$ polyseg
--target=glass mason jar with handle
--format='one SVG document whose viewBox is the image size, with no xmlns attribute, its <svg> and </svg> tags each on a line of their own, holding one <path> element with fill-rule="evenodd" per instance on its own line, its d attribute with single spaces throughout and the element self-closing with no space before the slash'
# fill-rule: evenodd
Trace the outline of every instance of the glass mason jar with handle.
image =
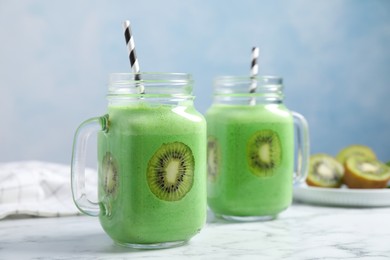
<svg viewBox="0 0 390 260">
<path fill-rule="evenodd" d="M 196 111 L 193 105 L 192 86 L 193 82 L 190 74 L 170 73 L 142 73 L 139 81 L 134 80 L 134 73 L 123 74 L 117 73 L 110 76 L 108 95 L 108 114 L 87 120 L 80 125 L 75 134 L 72 159 L 71 178 L 74 202 L 83 213 L 92 216 L 98 216 L 105 232 L 118 244 L 138 248 L 165 248 L 183 244 L 200 231 L 206 219 L 206 124 L 202 115 Z M 85 184 L 86 143 L 91 133 L 97 133 L 98 163 L 98 202 L 92 202 L 86 197 Z M 138 94 L 141 86 L 145 89 L 145 95 Z"/>
<path fill-rule="evenodd" d="M 215 78 L 214 87 L 214 100 L 206 115 L 208 134 L 208 205 L 216 215 L 230 220 L 243 221 L 269 220 L 274 218 L 291 204 L 293 183 L 299 182 L 306 177 L 309 155 L 309 138 L 307 122 L 302 115 L 288 110 L 283 101 L 283 87 L 281 78 L 269 76 L 251 78 L 245 77 L 224 76 Z M 255 92 L 251 94 L 249 90 L 252 83 L 257 85 Z M 297 164 L 294 171 L 294 160 Z"/>
</svg>

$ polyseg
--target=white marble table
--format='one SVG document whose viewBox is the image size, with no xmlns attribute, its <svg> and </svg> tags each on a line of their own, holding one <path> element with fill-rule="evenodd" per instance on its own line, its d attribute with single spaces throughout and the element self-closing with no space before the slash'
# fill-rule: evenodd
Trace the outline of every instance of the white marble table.
<svg viewBox="0 0 390 260">
<path fill-rule="evenodd" d="M 204 229 L 185 246 L 170 249 L 146 251 L 134 250 L 117 246 L 104 234 L 96 218 L 81 216 L 57 218 L 33 218 L 0 220 L 0 259 L 135 259 L 283 259 L 390 259 L 390 208 L 345 208 L 312 206 L 300 204 L 296 204 L 280 215 L 277 220 L 259 223 L 230 223 L 215 219 L 211 214 Z"/>
</svg>

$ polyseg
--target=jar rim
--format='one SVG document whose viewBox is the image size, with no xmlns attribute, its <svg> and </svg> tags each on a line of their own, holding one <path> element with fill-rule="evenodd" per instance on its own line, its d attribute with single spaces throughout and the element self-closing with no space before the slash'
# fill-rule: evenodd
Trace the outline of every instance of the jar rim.
<svg viewBox="0 0 390 260">
<path fill-rule="evenodd" d="M 283 83 L 283 78 L 279 76 L 269 75 L 255 76 L 255 77 L 248 75 L 237 75 L 239 76 L 231 75 L 219 75 L 221 76 L 216 76 L 214 79 L 214 83 L 216 86 L 218 82 L 219 84 L 228 83 L 232 84 L 239 83 L 244 83 L 249 82 L 256 81 L 258 85 L 282 85 Z"/>
<path fill-rule="evenodd" d="M 223 103 L 226 102 L 228 103 L 233 101 L 237 102 L 241 100 L 244 104 L 249 102 L 247 101 L 252 99 L 259 103 L 273 103 L 282 102 L 284 96 L 283 91 L 284 87 L 282 78 L 277 76 L 259 76 L 251 77 L 249 74 L 244 76 L 219 76 L 214 78 L 214 89 L 213 93 L 215 101 Z"/>
<path fill-rule="evenodd" d="M 151 97 L 156 95 L 161 96 L 186 96 L 190 97 L 192 94 L 193 82 L 192 75 L 188 73 L 155 72 L 144 72 L 136 73 L 130 72 L 132 73 L 111 73 L 109 77 L 108 90 L 108 97 L 120 95 L 133 95 L 137 96 L 141 95 L 145 97 Z"/>
<path fill-rule="evenodd" d="M 110 83 L 120 81 L 136 82 L 139 81 L 150 81 L 148 80 L 155 81 L 155 80 L 162 81 L 183 80 L 189 81 L 193 81 L 192 75 L 190 73 L 172 72 L 142 72 L 138 73 L 130 72 L 121 72 L 117 73 L 110 73 L 109 76 L 109 81 Z M 136 79 L 136 76 L 140 76 L 140 80 Z"/>
</svg>

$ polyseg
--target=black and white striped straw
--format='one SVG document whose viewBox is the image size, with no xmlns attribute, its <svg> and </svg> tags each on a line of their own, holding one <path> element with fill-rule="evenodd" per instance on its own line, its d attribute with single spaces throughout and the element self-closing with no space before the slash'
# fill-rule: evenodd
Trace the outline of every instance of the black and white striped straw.
<svg viewBox="0 0 390 260">
<path fill-rule="evenodd" d="M 131 69 L 135 75 L 134 79 L 137 81 L 141 80 L 139 63 L 136 55 L 134 39 L 131 32 L 130 21 L 126 20 L 123 24 L 124 34 L 126 42 L 126 46 L 127 46 L 130 63 Z M 141 84 L 136 84 L 139 89 L 139 93 L 141 94 L 145 94 L 145 90 L 143 85 Z"/>
<path fill-rule="evenodd" d="M 251 70 L 251 83 L 249 92 L 251 93 L 251 94 L 256 92 L 257 84 L 258 68 L 258 60 L 257 62 L 259 55 L 259 48 L 257 47 L 253 47 L 252 50 Z M 250 101 L 250 105 L 254 105 L 256 104 L 256 100 L 255 97 L 252 97 Z"/>
</svg>

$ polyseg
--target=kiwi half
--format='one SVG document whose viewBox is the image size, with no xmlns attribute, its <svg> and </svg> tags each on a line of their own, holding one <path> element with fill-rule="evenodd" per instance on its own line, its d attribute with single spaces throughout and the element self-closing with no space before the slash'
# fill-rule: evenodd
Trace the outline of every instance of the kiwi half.
<svg viewBox="0 0 390 260">
<path fill-rule="evenodd" d="M 118 185 L 118 165 L 116 161 L 110 152 L 106 152 L 106 153 L 103 158 L 102 162 L 103 182 L 104 191 L 109 195 L 112 195 L 116 193 Z"/>
<path fill-rule="evenodd" d="M 337 188 L 341 186 L 343 182 L 344 170 L 343 166 L 334 158 L 329 155 L 325 154 L 315 154 L 310 157 L 308 175 L 306 179 L 306 183 L 310 186 L 332 188 Z"/>
<path fill-rule="evenodd" d="M 177 201 L 183 198 L 190 190 L 192 188 L 194 176 L 194 169 L 195 161 L 191 149 L 183 143 L 179 142 L 174 142 L 172 143 L 164 143 L 154 154 L 148 162 L 147 173 L 147 182 L 152 193 L 161 200 L 170 201 Z"/>
<path fill-rule="evenodd" d="M 348 157 L 358 155 L 364 156 L 371 159 L 376 159 L 376 156 L 374 152 L 370 147 L 362 145 L 350 145 L 352 146 L 348 146 L 343 149 L 337 154 L 336 159 L 343 165 Z"/>
<path fill-rule="evenodd" d="M 211 136 L 208 137 L 207 146 L 207 164 L 208 178 L 214 182 L 217 178 L 219 172 L 220 162 L 220 158 L 221 158 L 219 145 L 215 137 Z"/>
<path fill-rule="evenodd" d="M 249 167 L 250 171 L 255 175 L 259 177 L 269 177 L 274 175 L 276 171 L 282 160 L 282 149 L 280 139 L 278 133 L 272 130 L 267 129 L 255 132 L 247 142 L 247 160 Z"/>
<path fill-rule="evenodd" d="M 350 188 L 385 188 L 387 185 L 387 183 L 390 179 L 390 167 L 379 161 L 375 159 L 368 158 L 360 155 L 361 156 L 352 156 L 347 159 L 344 164 L 345 168 L 345 177 L 344 181 L 346 185 Z"/>
</svg>

